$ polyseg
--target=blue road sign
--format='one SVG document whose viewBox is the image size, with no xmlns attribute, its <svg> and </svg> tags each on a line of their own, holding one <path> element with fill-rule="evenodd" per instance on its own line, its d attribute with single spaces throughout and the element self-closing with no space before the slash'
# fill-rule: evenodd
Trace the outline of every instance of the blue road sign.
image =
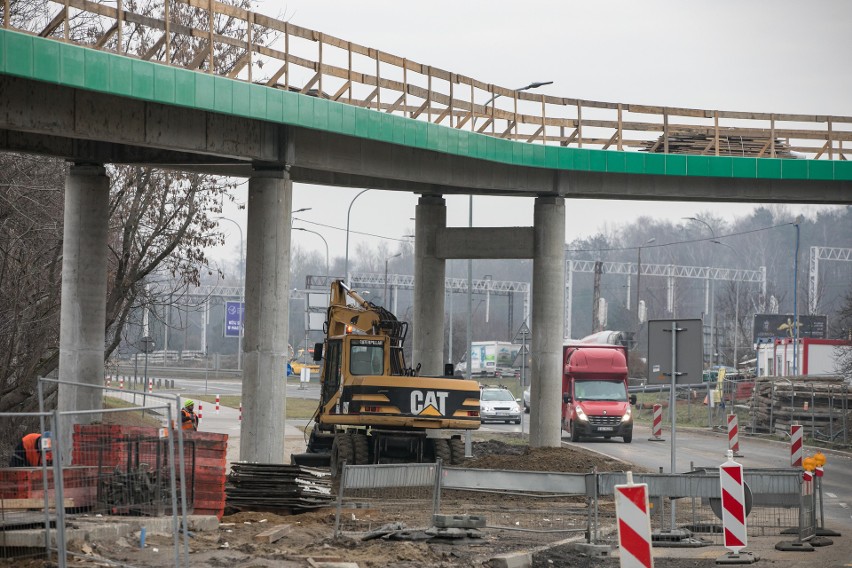
<svg viewBox="0 0 852 568">
<path fill-rule="evenodd" d="M 243 325 L 244 304 L 240 302 L 225 302 L 225 314 L 224 337 L 240 337 Z"/>
</svg>

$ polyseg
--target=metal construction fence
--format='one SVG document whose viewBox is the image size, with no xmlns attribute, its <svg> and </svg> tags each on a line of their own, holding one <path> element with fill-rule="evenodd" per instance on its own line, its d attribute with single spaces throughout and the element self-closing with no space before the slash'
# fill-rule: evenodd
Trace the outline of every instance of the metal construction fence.
<svg viewBox="0 0 852 568">
<path fill-rule="evenodd" d="M 0 455 L 10 467 L 0 468 L 0 558 L 48 557 L 62 567 L 77 553 L 67 542 L 106 530 L 128 540 L 145 525 L 144 519 L 160 518 L 156 525 L 173 537 L 171 547 L 175 566 L 188 565 L 187 502 L 193 503 L 195 450 L 191 441 L 184 442 L 182 431 L 171 427 L 176 422 L 178 397 L 149 394 L 148 406 L 80 411 L 0 414 L 0 429 L 14 430 L 17 437 L 22 424 L 38 423 L 40 437 L 36 452 L 28 455 L 21 447 L 1 448 Z M 42 379 L 39 385 L 40 404 L 44 405 L 44 384 L 53 382 L 106 397 L 119 390 L 101 386 Z M 116 561 L 110 547 L 101 547 L 86 557 L 103 560 L 106 564 Z"/>
<path fill-rule="evenodd" d="M 483 516 L 488 529 L 534 533 L 536 538 L 566 538 L 574 532 L 594 544 L 617 544 L 617 525 L 613 497 L 614 485 L 626 483 L 626 474 L 622 472 L 561 473 L 470 469 L 444 466 L 440 463 L 367 466 L 345 466 L 340 482 L 335 529 L 335 536 L 365 534 L 389 523 L 404 523 L 406 530 L 425 530 L 432 526 L 434 514 Z M 718 468 L 699 468 L 685 474 L 635 474 L 634 482 L 647 483 L 655 542 L 660 545 L 701 546 L 722 545 L 721 494 Z M 751 536 L 771 536 L 794 533 L 801 542 L 813 536 L 815 523 L 813 491 L 802 485 L 801 471 L 793 469 L 745 469 L 744 476 L 749 495 L 748 531 Z"/>
<path fill-rule="evenodd" d="M 721 387 L 717 381 L 675 385 L 679 425 L 722 430 L 726 429 L 726 415 L 732 413 L 738 414 L 740 434 L 768 434 L 783 435 L 788 432 L 791 424 L 803 424 L 805 436 L 820 444 L 837 448 L 848 448 L 852 442 L 852 414 L 850 385 L 832 377 L 797 378 L 726 378 Z M 671 414 L 668 409 L 670 402 L 670 384 L 644 384 L 629 387 L 631 394 L 637 395 L 636 420 L 650 421 L 654 404 L 659 404 L 664 408 L 663 423 L 671 424 Z"/>
</svg>

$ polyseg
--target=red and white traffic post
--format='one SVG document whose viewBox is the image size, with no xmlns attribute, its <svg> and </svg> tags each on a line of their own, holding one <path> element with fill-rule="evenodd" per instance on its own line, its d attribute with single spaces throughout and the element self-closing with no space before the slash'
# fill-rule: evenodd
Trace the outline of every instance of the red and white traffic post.
<svg viewBox="0 0 852 568">
<path fill-rule="evenodd" d="M 618 539 L 620 550 L 620 568 L 653 568 L 653 555 L 650 516 L 650 509 L 648 501 L 648 484 L 633 484 L 632 472 L 627 471 L 627 485 L 615 485 L 615 502 L 618 530 Z"/>
<path fill-rule="evenodd" d="M 199 400 L 198 408 L 197 417 L 199 421 L 202 419 L 202 404 Z"/>
<path fill-rule="evenodd" d="M 215 403 L 215 410 L 216 414 L 219 414 L 220 397 L 219 394 L 216 394 Z"/>
<path fill-rule="evenodd" d="M 738 425 L 738 416 L 733 412 L 727 416 L 728 449 L 732 451 L 734 457 L 743 457 L 739 452 Z"/>
<path fill-rule="evenodd" d="M 733 460 L 733 450 L 728 450 L 727 454 L 728 460 L 720 466 L 720 477 L 723 535 L 723 545 L 732 551 L 723 558 L 732 559 L 746 559 L 752 556 L 751 553 L 740 553 L 747 545 L 747 535 L 746 508 L 743 469 L 741 465 Z"/>
<path fill-rule="evenodd" d="M 792 424 L 790 433 L 791 439 L 790 445 L 791 459 L 791 467 L 802 467 L 803 453 L 803 426 L 798 424 Z"/>
<path fill-rule="evenodd" d="M 239 405 L 239 410 L 238 421 L 242 421 L 242 404 L 240 400 Z"/>
<path fill-rule="evenodd" d="M 119 389 L 122 390 L 124 389 L 124 376 L 120 376 L 119 381 Z"/>
<path fill-rule="evenodd" d="M 149 394 L 153 392 L 153 378 L 149 378 L 148 389 Z"/>
<path fill-rule="evenodd" d="M 647 440 L 652 441 L 665 441 L 661 436 L 662 432 L 662 405 L 658 404 L 654 404 L 653 407 L 652 436 L 652 437 Z"/>
</svg>

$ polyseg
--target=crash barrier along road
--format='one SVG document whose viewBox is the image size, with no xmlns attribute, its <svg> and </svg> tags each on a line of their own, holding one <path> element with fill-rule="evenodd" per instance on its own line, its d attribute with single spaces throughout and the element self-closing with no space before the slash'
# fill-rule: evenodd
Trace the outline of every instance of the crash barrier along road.
<svg viewBox="0 0 852 568">
<path fill-rule="evenodd" d="M 406 531 L 426 530 L 433 526 L 434 515 L 469 515 L 484 518 L 486 528 L 507 531 L 523 531 L 530 540 L 553 540 L 574 534 L 588 544 L 614 546 L 618 541 L 614 496 L 616 486 L 626 484 L 626 473 L 571 473 L 488 470 L 445 467 L 439 464 L 396 464 L 344 466 L 338 496 L 335 535 L 367 535 L 392 519 L 404 523 Z M 654 546 L 688 547 L 723 546 L 722 509 L 719 465 L 679 474 L 633 474 L 634 483 L 647 484 Z M 803 489 L 801 471 L 790 469 L 745 469 L 742 476 L 747 517 L 746 536 L 776 536 L 791 531 L 804 543 L 815 533 L 814 496 Z M 679 502 L 674 520 L 669 513 L 674 502 Z"/>
</svg>

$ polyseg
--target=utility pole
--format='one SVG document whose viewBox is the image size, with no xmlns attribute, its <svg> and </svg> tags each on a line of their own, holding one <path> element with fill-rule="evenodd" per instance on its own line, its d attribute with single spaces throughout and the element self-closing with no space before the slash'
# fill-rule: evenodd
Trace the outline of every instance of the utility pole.
<svg viewBox="0 0 852 568">
<path fill-rule="evenodd" d="M 602 331 L 599 316 L 600 294 L 600 286 L 602 271 L 602 261 L 596 261 L 594 268 L 593 308 L 593 332 L 596 333 Z"/>
</svg>

